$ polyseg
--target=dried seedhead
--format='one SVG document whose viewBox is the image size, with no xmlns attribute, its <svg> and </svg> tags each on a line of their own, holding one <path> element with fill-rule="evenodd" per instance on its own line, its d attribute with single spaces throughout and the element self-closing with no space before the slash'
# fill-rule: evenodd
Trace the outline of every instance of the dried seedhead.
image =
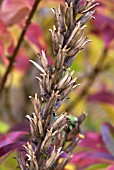
<svg viewBox="0 0 114 170">
<path fill-rule="evenodd" d="M 56 25 L 54 25 L 52 30 L 50 30 L 52 37 L 53 50 L 56 57 L 55 63 L 53 67 L 49 64 L 47 59 L 45 51 L 38 55 L 41 62 L 41 66 L 37 63 L 31 60 L 30 60 L 36 67 L 41 73 L 37 78 L 39 82 L 40 90 L 40 95 L 35 94 L 35 97 L 29 97 L 31 98 L 34 109 L 32 116 L 27 115 L 28 120 L 29 118 L 32 140 L 25 146 L 27 159 L 23 162 L 20 158 L 19 165 L 22 170 L 44 170 L 42 169 L 51 170 L 62 170 L 65 166 L 72 156 L 72 151 L 79 141 L 79 140 L 83 138 L 83 135 L 80 127 L 86 116 L 86 113 L 82 113 L 80 117 L 76 118 L 75 116 L 69 115 L 65 112 L 58 116 L 56 112 L 61 105 L 65 100 L 67 96 L 73 89 L 79 85 L 76 82 L 77 78 L 73 78 L 74 71 L 70 72 L 70 67 L 77 55 L 84 47 L 90 40 L 85 36 L 84 31 L 85 27 L 85 23 L 92 18 L 95 11 L 91 10 L 99 3 L 93 4 L 93 0 L 87 0 L 83 3 L 79 0 L 65 0 L 66 9 L 64 13 L 61 5 L 59 5 L 57 9 L 52 8 L 56 21 Z M 64 152 L 63 161 L 60 163 L 58 162 L 60 156 L 61 158 Z M 65 147 L 68 140 L 71 143 Z M 81 17 L 79 18 L 78 14 L 81 14 Z"/>
</svg>

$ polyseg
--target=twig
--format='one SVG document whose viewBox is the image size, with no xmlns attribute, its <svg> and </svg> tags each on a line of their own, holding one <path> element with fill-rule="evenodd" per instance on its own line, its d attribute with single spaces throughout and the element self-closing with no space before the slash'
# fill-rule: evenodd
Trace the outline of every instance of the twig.
<svg viewBox="0 0 114 170">
<path fill-rule="evenodd" d="M 103 69 L 103 65 L 107 55 L 107 51 L 109 51 L 105 48 L 102 53 L 96 65 L 93 69 L 93 70 L 90 74 L 87 79 L 87 83 L 86 84 L 83 88 L 78 96 L 79 97 L 77 97 L 69 104 L 67 104 L 66 108 L 65 106 L 65 111 L 69 112 L 70 111 L 80 102 L 80 100 L 86 96 L 90 88 L 99 74 Z"/>
<path fill-rule="evenodd" d="M 0 89 L 0 93 L 3 91 L 7 78 L 9 74 L 10 73 L 14 63 L 15 59 L 20 48 L 22 43 L 28 27 L 30 25 L 31 21 L 32 18 L 36 10 L 38 5 L 41 0 L 35 0 L 33 7 L 28 17 L 28 19 L 27 19 L 24 27 L 19 38 L 17 45 L 11 58 L 10 57 L 10 62 L 2 79 Z"/>
</svg>

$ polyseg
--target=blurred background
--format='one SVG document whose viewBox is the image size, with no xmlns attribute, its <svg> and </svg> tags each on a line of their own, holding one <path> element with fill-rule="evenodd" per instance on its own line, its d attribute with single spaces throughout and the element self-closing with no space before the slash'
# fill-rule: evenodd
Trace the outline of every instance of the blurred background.
<svg viewBox="0 0 114 170">
<path fill-rule="evenodd" d="M 53 14 L 50 8 L 56 8 L 60 3 L 64 6 L 64 0 L 41 0 L 27 30 L 21 45 L 15 58 L 14 63 L 10 72 L 8 72 L 5 82 L 4 81 L 5 74 L 9 64 L 12 60 L 16 46 L 17 46 L 20 35 L 23 30 L 26 20 L 34 4 L 34 0 L 0 0 L 0 84 L 1 82 L 0 91 L 0 133 L 2 134 L 6 133 L 11 129 L 15 130 L 19 129 L 26 128 L 26 119 L 24 115 L 31 114 L 33 109 L 29 96 L 34 96 L 35 93 L 39 93 L 38 81 L 34 78 L 39 74 L 38 70 L 28 61 L 31 59 L 39 62 L 37 55 L 42 49 L 46 50 L 47 56 L 51 65 L 53 65 L 55 58 L 53 51 L 49 29 L 51 29 L 55 23 Z M 58 111 L 58 114 L 65 110 L 70 114 L 78 116 L 84 111 L 86 111 L 88 115 L 82 127 L 84 133 L 91 134 L 87 139 L 91 138 L 88 145 L 93 141 L 94 145 L 90 148 L 95 150 L 96 143 L 103 142 L 98 139 L 104 135 L 103 127 L 107 128 L 110 133 L 112 142 L 114 148 L 114 141 L 112 137 L 114 133 L 113 125 L 114 127 L 114 0 L 98 0 L 99 4 L 95 9 L 96 11 L 94 16 L 95 18 L 88 23 L 85 33 L 92 42 L 88 43 L 83 51 L 79 54 L 70 69 L 75 71 L 77 79 L 77 83 L 82 84 L 70 94 L 69 98 Z M 15 154 L 14 152 L 1 166 L 0 170 L 11 170 L 16 169 L 17 163 L 13 158 Z M 105 169 L 112 166 L 113 163 L 108 160 L 108 161 L 101 162 L 92 169 Z M 109 147 L 107 149 L 107 144 L 108 138 L 103 146 L 108 150 L 111 156 L 114 156 L 114 152 L 111 154 Z M 76 165 L 69 164 L 66 169 L 76 169 Z M 81 149 L 79 147 L 74 153 Z M 86 165 L 82 170 L 88 168 Z M 76 164 L 76 159 L 72 164 Z M 111 127 L 113 130 L 110 132 Z"/>
</svg>

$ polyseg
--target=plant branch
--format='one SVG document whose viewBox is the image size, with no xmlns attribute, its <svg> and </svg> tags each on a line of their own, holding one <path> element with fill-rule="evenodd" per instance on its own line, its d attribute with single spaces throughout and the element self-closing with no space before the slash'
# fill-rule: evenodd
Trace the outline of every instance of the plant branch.
<svg viewBox="0 0 114 170">
<path fill-rule="evenodd" d="M 87 78 L 87 82 L 85 86 L 83 88 L 78 96 L 79 97 L 77 97 L 69 104 L 65 107 L 65 109 L 67 112 L 71 111 L 74 107 L 75 106 L 80 102 L 80 100 L 86 96 L 90 88 L 93 84 L 95 80 L 101 71 L 104 70 L 103 65 L 107 55 L 108 50 L 105 48 L 104 49 L 96 65 L 88 76 Z"/>
<path fill-rule="evenodd" d="M 31 21 L 32 18 L 37 8 L 37 7 L 41 0 L 35 0 L 33 7 L 28 17 L 28 19 L 27 19 L 24 27 L 19 38 L 18 42 L 13 54 L 10 58 L 10 62 L 2 79 L 0 89 L 0 94 L 4 88 L 7 78 L 9 74 L 10 73 L 14 63 L 16 57 L 23 41 L 25 35 L 29 25 L 30 25 Z"/>
</svg>

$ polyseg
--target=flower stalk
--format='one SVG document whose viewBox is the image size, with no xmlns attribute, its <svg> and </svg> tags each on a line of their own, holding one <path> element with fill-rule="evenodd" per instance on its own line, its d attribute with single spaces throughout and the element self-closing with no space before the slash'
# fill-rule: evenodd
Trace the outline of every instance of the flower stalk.
<svg viewBox="0 0 114 170">
<path fill-rule="evenodd" d="M 30 125 L 31 135 L 32 141 L 28 143 L 24 146 L 26 154 L 26 159 L 18 159 L 19 167 L 20 165 L 21 170 L 51 170 L 64 169 L 65 166 L 72 157 L 72 153 L 73 149 L 77 146 L 78 142 L 84 137 L 81 131 L 81 125 L 84 120 L 86 116 L 86 113 L 82 113 L 78 118 L 74 116 L 69 115 L 65 112 L 59 115 L 56 113 L 59 108 L 66 99 L 68 95 L 72 90 L 78 86 L 77 82 L 77 78 L 73 78 L 74 71 L 70 72 L 70 67 L 77 55 L 85 46 L 90 41 L 84 33 L 85 23 L 92 18 L 95 11 L 91 10 L 98 4 L 93 4 L 93 1 L 85 1 L 82 5 L 80 0 L 65 0 L 66 9 L 64 13 L 61 5 L 59 5 L 57 9 L 51 8 L 55 16 L 56 23 L 50 31 L 52 36 L 53 50 L 56 58 L 55 63 L 53 67 L 48 62 L 45 51 L 38 55 L 41 62 L 41 65 L 31 60 L 30 61 L 41 73 L 39 77 L 37 77 L 39 83 L 40 89 L 40 94 L 35 94 L 35 97 L 30 97 L 34 108 L 34 110 L 31 117 L 30 115 L 25 116 L 29 119 Z M 63 157 L 63 161 L 59 164 L 59 158 Z M 77 19 L 78 14 L 82 14 L 82 16 Z M 68 141 L 69 143 L 67 146 L 65 145 Z"/>
</svg>

